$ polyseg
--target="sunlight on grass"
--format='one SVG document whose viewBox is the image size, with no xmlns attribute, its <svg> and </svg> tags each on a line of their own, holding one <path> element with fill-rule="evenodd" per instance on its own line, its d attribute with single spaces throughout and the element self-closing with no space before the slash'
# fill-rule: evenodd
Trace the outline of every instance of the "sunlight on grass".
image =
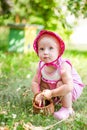
<svg viewBox="0 0 87 130">
<path fill-rule="evenodd" d="M 6 114 L 0 114 L 0 125 L 4 124 L 3 123 L 13 129 L 14 123 L 18 121 L 24 120 L 26 122 L 30 122 L 35 125 L 38 126 L 47 126 L 56 122 L 56 120 L 51 116 L 46 117 L 39 114 L 37 115 L 33 115 L 32 106 L 32 102 L 33 96 L 31 90 L 31 84 L 32 78 L 35 72 L 37 67 L 38 57 L 33 53 L 28 54 L 28 55 L 12 53 L 3 53 L 1 50 L 0 55 L 0 111 L 5 111 L 8 113 Z M 58 128 L 61 130 L 78 130 L 82 129 L 86 130 L 87 126 L 86 121 L 87 109 L 87 98 L 86 100 L 87 92 L 87 87 L 85 87 L 83 92 L 81 96 L 77 101 L 77 102 L 73 104 L 74 110 L 75 108 L 76 113 L 74 117 L 72 117 L 61 124 L 60 124 L 51 129 L 53 130 L 57 130 Z M 87 73 L 86 68 L 87 62 L 86 58 L 87 56 L 87 52 L 71 51 L 67 50 L 64 55 L 64 57 L 68 57 L 72 63 L 75 68 L 77 69 L 81 76 L 84 83 L 85 84 L 87 85 Z M 20 130 L 24 129 L 22 127 L 22 126 L 18 126 Z M 13 115 L 16 115 L 14 119 L 13 116 Z"/>
</svg>

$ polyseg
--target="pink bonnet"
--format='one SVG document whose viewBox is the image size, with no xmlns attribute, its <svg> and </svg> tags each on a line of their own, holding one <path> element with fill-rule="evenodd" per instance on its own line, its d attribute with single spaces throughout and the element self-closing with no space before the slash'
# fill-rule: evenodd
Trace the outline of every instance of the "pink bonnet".
<svg viewBox="0 0 87 130">
<path fill-rule="evenodd" d="M 48 34 L 55 37 L 57 40 L 58 38 L 58 40 L 60 44 L 59 43 L 60 47 L 60 53 L 59 57 L 62 55 L 65 49 L 65 45 L 63 41 L 60 37 L 60 36 L 56 34 L 53 32 L 46 30 L 41 30 L 35 39 L 33 45 L 33 47 L 36 53 L 38 54 L 38 41 L 42 35 L 47 34 Z"/>
</svg>

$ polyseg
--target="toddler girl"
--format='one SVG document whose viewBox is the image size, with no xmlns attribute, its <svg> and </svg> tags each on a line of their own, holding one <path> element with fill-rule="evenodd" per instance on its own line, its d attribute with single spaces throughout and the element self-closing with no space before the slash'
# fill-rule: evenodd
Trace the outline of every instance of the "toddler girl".
<svg viewBox="0 0 87 130">
<path fill-rule="evenodd" d="M 62 97 L 61 100 L 61 107 L 58 112 L 54 112 L 54 117 L 61 120 L 67 118 L 74 113 L 72 106 L 72 102 L 79 98 L 82 92 L 84 86 L 79 75 L 68 60 L 62 58 L 62 55 L 65 49 L 65 45 L 63 40 L 56 34 L 53 32 L 45 30 L 41 30 L 34 41 L 33 47 L 38 56 L 39 56 L 40 60 L 37 71 L 32 81 L 32 90 L 34 94 L 40 93 L 36 96 L 35 100 L 38 105 L 41 106 L 43 100 L 43 96 L 44 97 L 48 99 L 54 98 L 52 99 L 57 100 L 57 97 Z"/>
</svg>

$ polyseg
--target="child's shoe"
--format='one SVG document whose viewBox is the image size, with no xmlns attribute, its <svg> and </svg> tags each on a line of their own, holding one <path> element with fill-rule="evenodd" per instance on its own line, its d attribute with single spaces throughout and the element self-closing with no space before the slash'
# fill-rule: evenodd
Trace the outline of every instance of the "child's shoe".
<svg viewBox="0 0 87 130">
<path fill-rule="evenodd" d="M 67 119 L 70 115 L 74 114 L 74 110 L 72 108 L 68 108 L 62 107 L 61 108 L 58 112 L 54 112 L 54 117 L 60 120 L 65 119 Z"/>
</svg>

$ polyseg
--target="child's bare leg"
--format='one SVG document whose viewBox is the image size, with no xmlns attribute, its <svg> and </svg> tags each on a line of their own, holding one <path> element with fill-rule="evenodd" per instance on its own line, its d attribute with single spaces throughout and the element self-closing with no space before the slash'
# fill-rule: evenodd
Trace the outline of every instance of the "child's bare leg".
<svg viewBox="0 0 87 130">
<path fill-rule="evenodd" d="M 60 102 L 62 102 L 62 106 L 68 108 L 72 108 L 72 93 L 71 92 L 69 93 L 63 97 L 62 101 Z"/>
<path fill-rule="evenodd" d="M 62 98 L 61 102 L 63 107 L 70 108 L 72 108 L 72 93 L 71 92 L 69 93 Z M 58 87 L 61 87 L 62 83 L 63 84 L 61 80 L 59 83 L 58 81 Z"/>
<path fill-rule="evenodd" d="M 61 101 L 62 105 L 62 106 L 59 111 L 55 112 L 54 113 L 54 117 L 60 120 L 65 119 L 66 119 L 75 112 L 73 111 L 72 106 L 72 92 L 69 93 L 63 97 Z M 59 88 L 62 84 L 62 83 L 61 81 L 59 84 Z"/>
</svg>

